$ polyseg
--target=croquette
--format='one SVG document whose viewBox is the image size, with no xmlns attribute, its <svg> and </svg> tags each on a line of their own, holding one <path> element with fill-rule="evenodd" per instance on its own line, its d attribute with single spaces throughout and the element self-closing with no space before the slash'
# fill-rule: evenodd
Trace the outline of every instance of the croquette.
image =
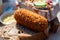
<svg viewBox="0 0 60 40">
<path fill-rule="evenodd" d="M 24 25 L 24 27 L 26 27 L 32 30 L 40 32 L 46 30 L 48 27 L 48 20 L 44 17 L 38 14 L 28 10 L 23 8 L 19 8 L 21 9 L 16 10 L 14 14 L 14 19 L 15 17 L 16 22 L 22 25 Z"/>
</svg>

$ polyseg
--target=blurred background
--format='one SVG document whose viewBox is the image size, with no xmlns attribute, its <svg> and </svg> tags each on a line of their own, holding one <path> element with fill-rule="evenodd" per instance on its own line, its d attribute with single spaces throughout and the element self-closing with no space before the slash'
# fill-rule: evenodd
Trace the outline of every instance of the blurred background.
<svg viewBox="0 0 60 40">
<path fill-rule="evenodd" d="M 2 14 L 4 12 L 14 10 L 16 9 L 16 1 L 21 1 L 19 0 L 0 0 L 0 14 Z M 50 35 L 49 39 L 47 40 L 60 40 L 60 28 L 59 28 L 57 33 L 55 34 Z M 57 16 L 59 20 L 60 23 L 60 10 L 57 15 Z M 51 0 L 54 2 L 55 1 L 59 2 L 59 6 L 60 4 L 60 0 Z M 25 0 L 21 0 L 23 1 Z"/>
</svg>

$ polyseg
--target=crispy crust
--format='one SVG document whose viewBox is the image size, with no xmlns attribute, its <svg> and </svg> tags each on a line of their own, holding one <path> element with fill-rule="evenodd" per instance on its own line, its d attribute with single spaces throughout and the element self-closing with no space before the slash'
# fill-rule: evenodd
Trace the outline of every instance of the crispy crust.
<svg viewBox="0 0 60 40">
<path fill-rule="evenodd" d="M 19 35 L 20 40 L 46 40 L 48 38 L 44 32 L 40 32 L 40 33 L 35 34 L 31 36 L 24 36 L 22 37 Z"/>
<path fill-rule="evenodd" d="M 17 22 L 18 23 L 24 25 L 26 27 L 36 31 L 45 31 L 43 30 L 47 29 L 48 25 L 48 22 L 46 18 L 38 14 L 25 9 L 21 8 L 21 9 L 15 11 L 14 16 L 14 17 Z"/>
</svg>

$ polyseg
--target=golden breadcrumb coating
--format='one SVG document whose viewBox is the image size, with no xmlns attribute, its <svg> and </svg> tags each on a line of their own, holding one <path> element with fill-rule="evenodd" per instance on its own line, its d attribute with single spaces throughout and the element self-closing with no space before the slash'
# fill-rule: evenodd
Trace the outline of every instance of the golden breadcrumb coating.
<svg viewBox="0 0 60 40">
<path fill-rule="evenodd" d="M 47 29 L 48 27 L 48 22 L 46 18 L 38 14 L 33 12 L 26 9 L 21 8 L 21 9 L 16 10 L 14 14 L 14 17 L 17 22 L 18 23 L 24 25 L 26 27 L 36 31 L 43 31 Z"/>
</svg>

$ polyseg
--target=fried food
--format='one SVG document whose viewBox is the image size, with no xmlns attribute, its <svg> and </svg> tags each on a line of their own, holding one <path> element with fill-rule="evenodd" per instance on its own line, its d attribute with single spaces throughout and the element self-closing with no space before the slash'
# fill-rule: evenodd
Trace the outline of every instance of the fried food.
<svg viewBox="0 0 60 40">
<path fill-rule="evenodd" d="M 24 36 L 22 37 L 19 35 L 20 40 L 46 40 L 48 38 L 44 32 L 40 32 L 40 33 L 35 34 L 31 36 Z"/>
<path fill-rule="evenodd" d="M 46 18 L 38 14 L 33 12 L 26 9 L 21 8 L 17 10 L 16 10 L 14 14 L 14 17 L 17 23 L 24 25 L 26 27 L 36 31 L 40 31 L 38 32 L 46 30 L 48 27 L 48 22 Z"/>
</svg>

